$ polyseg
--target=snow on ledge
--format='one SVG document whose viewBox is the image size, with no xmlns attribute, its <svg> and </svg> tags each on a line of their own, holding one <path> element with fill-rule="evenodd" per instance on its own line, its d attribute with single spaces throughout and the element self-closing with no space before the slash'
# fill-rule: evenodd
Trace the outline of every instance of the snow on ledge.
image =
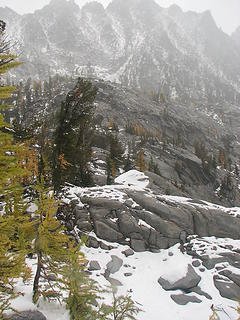
<svg viewBox="0 0 240 320">
<path fill-rule="evenodd" d="M 143 173 L 136 170 L 131 170 L 119 176 L 115 179 L 115 183 L 125 185 L 129 187 L 136 187 L 142 189 L 146 188 L 148 186 L 149 182 L 149 180 L 147 176 Z"/>
</svg>

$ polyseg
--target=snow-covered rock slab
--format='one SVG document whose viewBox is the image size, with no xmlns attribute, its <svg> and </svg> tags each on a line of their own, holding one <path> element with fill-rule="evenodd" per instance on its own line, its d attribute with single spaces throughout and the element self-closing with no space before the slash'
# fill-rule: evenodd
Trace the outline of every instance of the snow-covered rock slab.
<svg viewBox="0 0 240 320">
<path fill-rule="evenodd" d="M 184 243 L 187 236 L 196 234 L 202 237 L 215 236 L 215 237 L 240 239 L 240 219 L 236 216 L 237 208 L 229 209 L 202 201 L 197 201 L 189 198 L 177 197 L 155 194 L 153 190 L 147 188 L 149 181 L 148 177 L 143 173 L 136 170 L 132 170 L 121 175 L 114 180 L 116 184 L 111 185 L 88 188 L 75 187 L 71 186 L 65 189 L 65 199 L 70 200 L 70 206 L 66 200 L 66 205 L 61 207 L 59 211 L 59 218 L 64 221 L 69 231 L 75 230 L 79 235 L 91 233 L 96 234 L 99 239 L 129 245 L 134 251 L 141 252 L 147 250 L 154 252 L 162 249 L 166 249 L 177 243 Z M 215 265 L 215 257 L 212 262 L 207 258 L 205 265 L 208 268 Z M 101 241 L 88 241 L 96 248 L 100 246 Z M 218 257 L 219 262 L 225 258 Z"/>
</svg>

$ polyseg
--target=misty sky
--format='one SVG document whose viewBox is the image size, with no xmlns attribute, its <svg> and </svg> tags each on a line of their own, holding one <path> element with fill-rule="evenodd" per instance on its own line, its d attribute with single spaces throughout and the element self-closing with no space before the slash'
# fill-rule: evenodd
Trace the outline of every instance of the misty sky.
<svg viewBox="0 0 240 320">
<path fill-rule="evenodd" d="M 214 17 L 217 23 L 224 31 L 228 33 L 232 33 L 240 24 L 240 0 L 156 0 L 161 6 L 166 7 L 174 3 L 178 4 L 180 6 L 185 10 L 191 10 L 198 11 L 211 10 Z M 8 6 L 20 13 L 25 13 L 32 12 L 37 9 L 41 8 L 50 2 L 50 0 L 0 0 L 0 6 Z M 75 0 L 75 2 L 81 5 L 89 1 L 90 0 Z M 105 5 L 106 5 L 112 0 L 97 0 Z"/>
</svg>

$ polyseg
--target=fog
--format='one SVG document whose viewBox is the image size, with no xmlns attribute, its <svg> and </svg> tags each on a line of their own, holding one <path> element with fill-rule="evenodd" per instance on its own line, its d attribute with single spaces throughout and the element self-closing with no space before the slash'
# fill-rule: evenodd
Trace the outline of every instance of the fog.
<svg viewBox="0 0 240 320">
<path fill-rule="evenodd" d="M 199 12 L 207 10 L 211 10 L 212 14 L 214 17 L 218 26 L 222 28 L 226 33 L 232 33 L 240 24 L 240 1 L 238 0 L 179 0 L 156 0 L 161 6 L 166 7 L 174 3 L 175 3 L 182 7 L 183 10 L 193 10 Z M 13 9 L 19 13 L 28 13 L 41 8 L 45 5 L 49 3 L 49 0 L 39 0 L 35 1 L 31 0 L 0 0 L 0 6 L 8 6 Z M 75 0 L 80 6 L 89 1 L 90 0 Z M 103 5 L 107 5 L 111 0 L 99 0 Z"/>
</svg>

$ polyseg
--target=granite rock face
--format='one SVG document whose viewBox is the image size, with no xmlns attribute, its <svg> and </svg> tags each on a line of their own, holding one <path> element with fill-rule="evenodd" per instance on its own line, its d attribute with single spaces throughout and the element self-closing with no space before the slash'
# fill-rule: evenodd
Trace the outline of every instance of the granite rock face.
<svg viewBox="0 0 240 320">
<path fill-rule="evenodd" d="M 64 219 L 70 232 L 74 229 L 75 224 L 78 228 L 81 235 L 93 231 L 99 239 L 114 243 L 115 242 L 128 245 L 136 252 L 140 252 L 148 250 L 155 252 L 162 249 L 166 249 L 177 243 L 184 245 L 188 236 L 196 234 L 202 237 L 214 236 L 220 238 L 225 238 L 240 239 L 240 219 L 228 213 L 219 207 L 218 208 L 199 201 L 190 199 L 183 202 L 177 199 L 170 202 L 166 196 L 160 196 L 149 191 L 145 190 L 136 190 L 128 186 L 120 188 L 113 186 L 109 196 L 104 198 L 98 195 L 105 192 L 105 187 L 95 187 L 96 196 L 89 197 L 87 188 L 82 194 L 78 195 L 78 201 L 82 203 L 82 208 L 80 209 L 77 203 L 73 209 L 66 206 L 59 209 L 59 216 Z M 228 262 L 236 267 L 240 264 L 239 254 L 235 253 L 223 253 L 217 257 L 210 257 L 206 255 L 201 255 L 200 260 L 197 254 L 193 255 L 196 261 L 193 262 L 193 266 L 198 267 L 200 263 L 207 269 L 213 268 L 217 263 L 224 262 Z M 105 248 L 107 251 L 109 246 L 96 239 L 91 235 L 88 242 L 89 246 Z M 121 200 L 112 199 L 111 192 L 119 193 Z M 187 249 L 191 254 L 191 249 L 188 245 Z"/>
</svg>

